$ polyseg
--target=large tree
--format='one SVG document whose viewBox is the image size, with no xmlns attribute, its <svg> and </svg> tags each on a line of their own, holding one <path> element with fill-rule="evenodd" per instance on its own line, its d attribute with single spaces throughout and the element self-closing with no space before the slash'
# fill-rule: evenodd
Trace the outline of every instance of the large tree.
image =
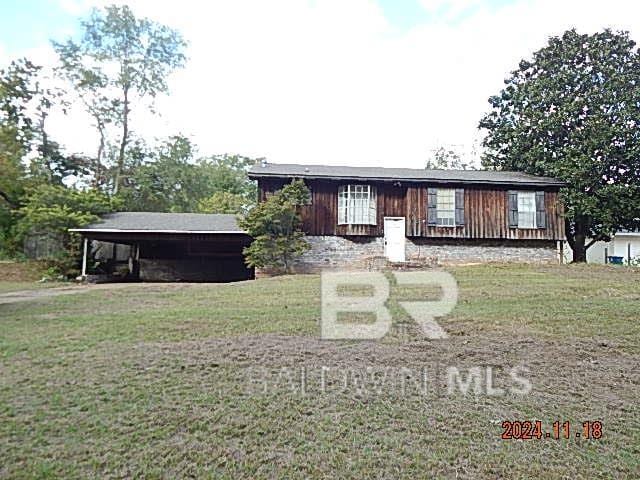
<svg viewBox="0 0 640 480">
<path fill-rule="evenodd" d="M 586 261 L 586 250 L 597 240 L 609 240 L 615 230 L 640 227 L 640 57 L 635 44 L 626 32 L 615 33 L 609 30 L 591 35 L 582 34 L 570 29 L 560 37 L 551 38 L 547 46 L 534 53 L 532 60 L 523 60 L 505 81 L 505 86 L 499 94 L 490 98 L 491 110 L 480 122 L 479 126 L 488 132 L 483 143 L 486 149 L 483 161 L 484 167 L 554 176 L 565 181 L 568 185 L 561 192 L 565 204 L 567 239 L 574 253 L 574 261 Z"/>
<path fill-rule="evenodd" d="M 27 113 L 27 106 L 34 95 L 31 86 L 31 78 L 37 73 L 38 67 L 25 60 L 21 60 L 12 63 L 9 67 L 0 71 L 0 200 L 0 208 L 5 210 L 16 208 L 19 202 L 19 198 L 22 193 L 25 170 L 22 160 L 28 151 L 33 138 L 32 119 Z"/>
<path fill-rule="evenodd" d="M 220 155 L 196 159 L 196 148 L 187 137 L 176 135 L 164 141 L 156 148 L 147 148 L 141 140 L 129 153 L 129 161 L 125 172 L 127 181 L 118 194 L 126 210 L 141 211 L 203 212 L 210 213 L 241 213 L 247 211 L 256 201 L 256 191 L 254 183 L 247 178 L 246 171 L 257 160 L 237 155 Z"/>
<path fill-rule="evenodd" d="M 118 121 L 121 102 L 119 98 L 107 91 L 109 80 L 99 66 L 87 65 L 83 64 L 83 57 L 80 45 L 70 42 L 64 44 L 53 43 L 59 55 L 60 64 L 56 69 L 57 75 L 68 81 L 72 87 L 73 94 L 82 104 L 87 112 L 91 117 L 99 139 L 95 157 L 92 163 L 92 186 L 97 187 L 105 187 L 109 182 L 108 169 L 105 163 L 105 157 L 108 152 L 108 127 Z"/>
<path fill-rule="evenodd" d="M 260 162 L 262 160 L 240 155 L 224 154 L 205 157 L 198 160 L 197 164 L 202 175 L 211 189 L 210 195 L 219 192 L 224 192 L 235 196 L 242 199 L 246 210 L 255 203 L 257 196 L 256 183 L 248 179 L 247 172 L 250 167 Z"/>
<path fill-rule="evenodd" d="M 65 92 L 59 88 L 51 86 L 51 77 L 45 74 L 43 68 L 25 59 L 14 60 L 7 68 L 0 70 L 0 140 L 0 154 L 5 162 L 10 157 L 24 165 L 29 164 L 30 181 L 61 184 L 66 177 L 82 174 L 85 170 L 85 159 L 76 155 L 65 155 L 60 145 L 48 133 L 48 118 L 52 110 L 56 108 L 66 112 Z"/>
<path fill-rule="evenodd" d="M 63 188 L 64 182 L 69 176 L 76 176 L 84 173 L 84 158 L 77 156 L 64 154 L 59 144 L 52 139 L 47 130 L 49 124 L 47 120 L 52 109 L 57 108 L 65 109 L 66 103 L 63 98 L 64 92 L 49 85 L 50 77 L 44 74 L 44 69 L 25 59 L 18 59 L 0 71 L 0 255 L 13 254 L 20 246 L 15 235 L 16 222 L 21 218 L 27 190 L 33 190 L 44 185 Z"/>
<path fill-rule="evenodd" d="M 14 61 L 0 72 L 0 209 L 17 209 L 20 205 L 20 198 L 27 183 L 31 185 L 38 183 L 61 184 L 69 175 L 78 175 L 84 172 L 84 159 L 74 155 L 65 155 L 59 144 L 52 139 L 48 132 L 48 118 L 52 109 L 59 108 L 65 109 L 64 91 L 47 85 L 50 79 L 43 73 L 43 69 L 26 59 L 20 59 Z"/>
<path fill-rule="evenodd" d="M 178 135 L 161 142 L 157 149 L 150 149 L 140 145 L 141 150 L 138 154 L 131 153 L 132 161 L 127 172 L 127 183 L 121 189 L 118 195 L 123 201 L 125 209 L 134 211 L 185 212 L 194 211 L 199 200 L 205 196 L 208 192 L 206 183 L 195 167 L 193 158 L 194 152 L 194 146 L 188 138 Z"/>
<path fill-rule="evenodd" d="M 179 32 L 168 27 L 145 18 L 136 18 L 128 6 L 111 5 L 103 11 L 95 9 L 87 21 L 82 22 L 83 34 L 80 42 L 69 39 L 66 43 L 53 43 L 61 61 L 61 73 L 74 84 L 93 118 L 100 137 L 99 157 L 104 153 L 105 129 L 109 123 L 117 123 L 120 128 L 120 135 L 113 181 L 114 194 L 118 192 L 123 183 L 123 173 L 131 132 L 130 117 L 136 103 L 147 97 L 153 99 L 159 94 L 168 92 L 167 78 L 172 71 L 184 65 L 186 58 L 184 52 L 186 44 Z"/>
</svg>

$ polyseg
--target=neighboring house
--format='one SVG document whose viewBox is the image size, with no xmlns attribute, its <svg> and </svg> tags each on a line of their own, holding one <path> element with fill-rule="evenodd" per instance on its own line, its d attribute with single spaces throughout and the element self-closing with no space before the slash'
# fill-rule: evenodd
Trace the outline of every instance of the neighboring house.
<svg viewBox="0 0 640 480">
<path fill-rule="evenodd" d="M 83 276 L 93 273 L 89 260 L 94 258 L 106 266 L 107 274 L 121 268 L 128 272 L 127 279 L 150 281 L 191 281 L 224 282 L 250 279 L 254 277 L 254 270 L 245 265 L 242 249 L 250 243 L 251 239 L 237 224 L 235 215 L 216 214 L 138 212 L 121 212 L 105 215 L 100 221 L 83 228 L 70 230 L 84 236 L 84 247 Z"/>
<path fill-rule="evenodd" d="M 302 208 L 303 225 L 312 249 L 301 257 L 297 270 L 312 270 L 329 266 L 365 266 L 381 256 L 392 262 L 412 261 L 458 263 L 493 261 L 557 262 L 562 258 L 562 247 L 565 236 L 563 210 L 558 195 L 562 182 L 556 179 L 512 172 L 435 170 L 278 164 L 261 163 L 249 170 L 249 177 L 258 181 L 259 200 L 263 200 L 293 179 L 303 179 L 311 191 L 311 203 Z"/>
<path fill-rule="evenodd" d="M 591 246 L 587 251 L 587 263 L 605 264 L 609 262 L 609 257 L 621 257 L 624 264 L 632 263 L 634 259 L 640 259 L 640 231 L 625 231 L 624 230 L 616 233 L 609 242 L 598 241 Z M 566 245 L 564 255 L 565 262 L 571 262 L 573 258 L 573 253 L 568 245 Z"/>
</svg>

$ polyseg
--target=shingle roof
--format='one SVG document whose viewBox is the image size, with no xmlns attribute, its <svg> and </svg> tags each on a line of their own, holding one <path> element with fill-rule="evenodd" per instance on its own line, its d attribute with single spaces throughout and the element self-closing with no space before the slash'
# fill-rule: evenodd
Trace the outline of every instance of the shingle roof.
<svg viewBox="0 0 640 480">
<path fill-rule="evenodd" d="M 275 177 L 329 179 L 362 180 L 399 181 L 447 183 L 499 184 L 506 185 L 551 186 L 561 186 L 565 183 L 555 178 L 537 176 L 516 172 L 476 170 L 435 170 L 400 168 L 362 167 L 315 165 L 287 164 L 275 164 L 268 163 L 254 166 L 248 172 L 250 178 Z"/>
<path fill-rule="evenodd" d="M 153 232 L 172 233 L 244 233 L 238 225 L 235 215 L 229 214 L 168 213 L 150 212 L 120 212 L 104 215 L 100 221 L 83 228 L 70 230 L 79 232 L 98 231 Z"/>
</svg>

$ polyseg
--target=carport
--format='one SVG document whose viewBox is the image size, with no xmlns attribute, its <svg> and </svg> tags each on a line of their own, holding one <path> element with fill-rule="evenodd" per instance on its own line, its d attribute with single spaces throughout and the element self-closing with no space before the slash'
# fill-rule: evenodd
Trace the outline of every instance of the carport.
<svg viewBox="0 0 640 480">
<path fill-rule="evenodd" d="M 83 260 L 82 275 L 86 278 L 91 272 L 92 265 L 97 261 L 103 275 L 118 278 L 113 274 L 121 267 L 126 267 L 126 274 L 123 279 L 137 281 L 229 282 L 254 278 L 254 269 L 245 265 L 242 251 L 251 241 L 250 237 L 238 227 L 235 215 L 213 214 L 139 212 L 122 212 L 105 215 L 100 221 L 83 228 L 69 230 L 83 235 Z"/>
</svg>

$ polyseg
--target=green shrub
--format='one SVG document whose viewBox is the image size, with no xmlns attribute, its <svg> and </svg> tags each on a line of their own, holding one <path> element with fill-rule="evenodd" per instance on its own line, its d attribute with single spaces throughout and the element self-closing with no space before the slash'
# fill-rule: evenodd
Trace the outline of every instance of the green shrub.
<svg viewBox="0 0 640 480">
<path fill-rule="evenodd" d="M 99 219 L 99 215 L 114 211 L 119 206 L 118 202 L 101 192 L 94 190 L 81 191 L 54 185 L 43 185 L 27 193 L 24 205 L 18 212 L 19 219 L 15 228 L 15 240 L 22 244 L 29 236 L 47 234 L 61 239 L 61 249 L 44 259 L 50 269 L 66 277 L 73 277 L 79 273 L 81 244 L 80 236 L 69 232 L 69 229 L 82 227 Z"/>
<path fill-rule="evenodd" d="M 240 223 L 241 227 L 247 231 L 253 238 L 252 244 L 244 249 L 247 264 L 259 268 L 271 268 L 278 272 L 290 272 L 293 260 L 308 250 L 309 246 L 305 239 L 299 211 L 302 205 L 307 204 L 311 193 L 302 180 L 292 182 L 252 209 Z"/>
</svg>

